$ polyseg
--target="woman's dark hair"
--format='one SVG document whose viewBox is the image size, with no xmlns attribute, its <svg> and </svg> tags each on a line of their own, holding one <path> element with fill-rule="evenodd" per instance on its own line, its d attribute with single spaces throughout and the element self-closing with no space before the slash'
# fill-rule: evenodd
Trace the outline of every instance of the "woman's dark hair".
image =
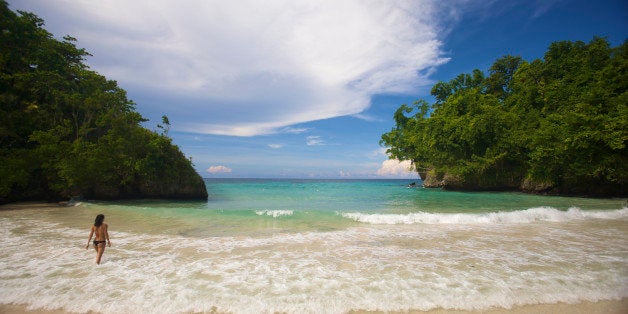
<svg viewBox="0 0 628 314">
<path fill-rule="evenodd" d="M 102 214 L 98 214 L 96 217 L 94 224 L 94 226 L 98 227 L 101 226 L 104 220 L 105 216 Z"/>
</svg>

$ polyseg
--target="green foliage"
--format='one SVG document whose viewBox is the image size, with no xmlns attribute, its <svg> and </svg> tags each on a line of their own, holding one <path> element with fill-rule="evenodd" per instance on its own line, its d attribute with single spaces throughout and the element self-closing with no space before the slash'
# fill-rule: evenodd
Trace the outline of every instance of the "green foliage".
<svg viewBox="0 0 628 314">
<path fill-rule="evenodd" d="M 65 37 L 63 41 L 57 40 L 43 28 L 43 21 L 31 13 L 10 11 L 5 1 L 0 1 L 0 176 L 0 202 L 30 199 L 56 199 L 77 195 L 98 198 L 140 197 L 145 196 L 157 197 L 177 194 L 176 189 L 167 194 L 145 187 L 156 181 L 181 183 L 189 178 L 200 179 L 191 164 L 166 135 L 171 124 L 166 116 L 162 118 L 165 128 L 162 134 L 146 130 L 139 125 L 146 120 L 134 110 L 134 105 L 115 81 L 109 80 L 88 68 L 83 62 L 88 53 L 74 46 L 75 38 Z"/>
<path fill-rule="evenodd" d="M 470 74 L 462 74 L 448 82 L 438 82 L 431 90 L 436 102 L 430 106 L 424 101 L 416 102 L 414 106 L 402 105 L 395 114 L 396 127 L 382 136 L 381 144 L 386 146 L 391 158 L 412 161 L 419 171 L 429 170 L 441 179 L 446 175 L 451 179 L 443 183 L 444 187 L 468 189 L 520 189 L 542 192 L 589 195 L 625 195 L 628 176 L 628 90 L 628 42 L 612 49 L 606 39 L 596 37 L 590 43 L 562 41 L 551 44 L 543 59 L 527 62 L 518 57 L 506 56 L 497 60 L 490 68 L 488 78 L 479 69 Z"/>
</svg>

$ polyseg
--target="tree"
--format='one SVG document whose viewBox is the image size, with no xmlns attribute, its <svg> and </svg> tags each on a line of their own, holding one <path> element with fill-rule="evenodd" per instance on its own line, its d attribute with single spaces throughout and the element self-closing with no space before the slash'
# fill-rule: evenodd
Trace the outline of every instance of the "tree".
<svg viewBox="0 0 628 314">
<path fill-rule="evenodd" d="M 589 195 L 624 195 L 628 178 L 628 117 L 628 43 L 612 49 L 606 39 L 597 37 L 588 43 L 563 41 L 551 44 L 543 59 L 526 62 L 519 57 L 507 56 L 497 59 L 490 68 L 488 78 L 478 69 L 469 74 L 461 74 L 448 82 L 438 82 L 431 90 L 436 102 L 430 105 L 421 100 L 421 110 L 402 105 L 395 115 L 396 127 L 382 136 L 381 144 L 387 147 L 390 157 L 413 161 L 419 168 L 430 169 L 438 184 L 447 188 L 476 189 L 520 189 L 537 192 Z M 420 114 L 408 115 L 419 110 Z"/>
<path fill-rule="evenodd" d="M 43 21 L 32 13 L 10 11 L 6 2 L 0 0 L 0 113 L 0 203 L 21 200 L 61 199 L 76 195 L 104 199 L 148 197 L 206 198 L 207 194 L 203 181 L 194 170 L 191 163 L 167 137 L 170 126 L 168 118 L 163 116 L 164 131 L 160 134 L 143 129 L 140 124 L 146 121 L 135 109 L 135 104 L 127 98 L 126 92 L 113 81 L 89 69 L 83 62 L 88 53 L 76 47 L 74 38 L 67 36 L 60 42 L 43 28 Z"/>
</svg>

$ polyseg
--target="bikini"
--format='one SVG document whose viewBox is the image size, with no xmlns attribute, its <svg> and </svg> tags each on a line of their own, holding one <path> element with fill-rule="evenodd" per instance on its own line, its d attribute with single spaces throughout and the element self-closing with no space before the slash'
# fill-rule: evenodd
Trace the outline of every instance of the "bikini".
<svg viewBox="0 0 628 314">
<path fill-rule="evenodd" d="M 102 244 L 106 244 L 106 240 L 99 241 L 95 240 L 94 239 L 93 243 L 96 247 L 97 246 L 102 243 Z M 97 229 L 101 227 L 99 226 L 97 227 L 95 228 Z"/>
</svg>

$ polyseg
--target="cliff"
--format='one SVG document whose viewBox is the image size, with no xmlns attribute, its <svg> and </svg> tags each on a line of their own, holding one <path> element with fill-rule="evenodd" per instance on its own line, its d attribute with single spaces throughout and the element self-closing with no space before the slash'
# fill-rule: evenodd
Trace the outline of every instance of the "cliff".
<svg viewBox="0 0 628 314">
<path fill-rule="evenodd" d="M 146 178 L 140 179 L 132 184 L 119 186 L 102 184 L 94 186 L 87 189 L 75 189 L 70 193 L 63 193 L 58 196 L 64 198 L 68 198 L 71 194 L 80 196 L 88 200 L 109 200 L 132 199 L 163 199 L 194 200 L 207 201 L 208 195 L 205 183 L 202 177 L 192 169 L 179 169 L 179 174 L 173 177 L 166 177 L 150 179 Z"/>
<path fill-rule="evenodd" d="M 402 104 L 394 114 L 395 126 L 388 132 L 383 134 L 380 143 L 387 148 L 387 155 L 394 160 L 411 160 L 416 169 L 433 169 L 432 174 L 425 173 L 425 186 L 461 190 L 515 190 L 531 193 L 609 197 L 620 197 L 628 194 L 628 122 L 626 118 L 628 89 L 628 41 L 613 48 L 606 38 L 595 37 L 588 43 L 577 41 L 558 41 L 550 44 L 543 58 L 527 61 L 518 56 L 507 55 L 497 59 L 486 73 L 478 68 L 469 73 L 462 73 L 448 81 L 440 81 L 432 87 L 431 94 L 435 101 L 431 104 L 425 99 L 418 100 L 411 105 Z"/>
<path fill-rule="evenodd" d="M 139 188 L 139 193 L 130 196 L 134 198 L 158 198 L 173 199 L 196 200 L 206 201 L 208 197 L 206 186 L 204 180 L 195 172 L 192 174 L 175 179 L 168 182 L 158 181 L 154 182 L 146 181 Z"/>
<path fill-rule="evenodd" d="M 423 187 L 428 188 L 441 188 L 447 190 L 470 191 L 517 191 L 526 193 L 546 195 L 582 196 L 591 197 L 624 197 L 628 196 L 628 191 L 625 186 L 618 184 L 613 185 L 605 184 L 593 178 L 589 181 L 579 182 L 576 184 L 558 184 L 554 182 L 542 182 L 525 179 L 519 181 L 515 180 L 502 180 L 498 182 L 479 176 L 471 178 L 458 176 L 445 173 L 439 173 L 432 170 L 426 172 L 421 177 L 423 181 Z"/>
</svg>

